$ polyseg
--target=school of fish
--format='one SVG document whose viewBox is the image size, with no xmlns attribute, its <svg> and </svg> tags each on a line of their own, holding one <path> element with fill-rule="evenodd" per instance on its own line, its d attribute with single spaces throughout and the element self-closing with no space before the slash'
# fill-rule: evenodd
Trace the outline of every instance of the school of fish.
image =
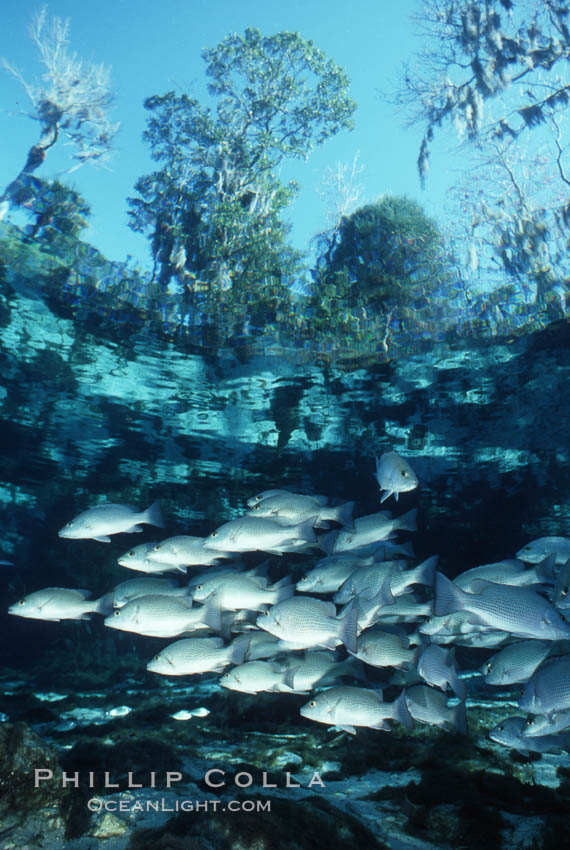
<svg viewBox="0 0 570 850">
<path fill-rule="evenodd" d="M 507 717 L 487 733 L 491 740 L 525 754 L 570 752 L 570 628 L 564 614 L 570 607 L 570 538 L 544 536 L 525 545 L 513 558 L 469 569 L 452 580 L 437 570 L 437 555 L 416 565 L 411 541 L 401 541 L 398 535 L 416 531 L 416 509 L 395 517 L 387 510 L 353 519 L 354 501 L 331 507 L 326 497 L 268 489 L 248 500 L 246 513 L 221 525 L 204 538 L 182 534 L 135 546 L 118 558 L 119 565 L 145 575 L 124 581 L 95 601 L 85 590 L 51 587 L 34 591 L 9 607 L 9 614 L 43 620 L 86 619 L 102 613 L 106 627 L 166 640 L 146 666 L 148 671 L 170 677 L 220 672 L 219 686 L 247 694 L 265 692 L 308 695 L 308 700 L 299 710 L 303 717 L 354 735 L 358 727 L 389 730 L 395 721 L 410 730 L 416 721 L 466 733 L 469 683 L 480 676 L 490 690 L 513 685 L 522 686 L 518 715 Z M 141 512 L 128 505 L 105 503 L 86 509 L 58 531 L 61 538 L 109 542 L 113 534 L 142 531 L 145 524 L 164 527 L 158 502 Z M 382 502 L 415 489 L 420 482 L 407 461 L 392 450 L 375 461 Z M 479 670 L 457 670 L 456 646 L 482 649 L 488 656 Z M 240 556 L 254 551 L 280 557 L 253 567 L 245 566 Z M 301 555 L 311 559 L 311 568 L 294 581 Z M 385 677 L 378 685 L 378 669 Z"/>
</svg>

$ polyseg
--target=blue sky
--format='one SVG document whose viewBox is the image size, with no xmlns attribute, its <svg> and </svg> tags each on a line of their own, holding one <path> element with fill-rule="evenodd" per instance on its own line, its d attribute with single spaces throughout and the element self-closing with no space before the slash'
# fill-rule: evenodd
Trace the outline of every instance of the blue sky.
<svg viewBox="0 0 570 850">
<path fill-rule="evenodd" d="M 312 237 L 327 226 L 327 206 L 317 192 L 326 169 L 338 161 L 350 163 L 358 152 L 362 167 L 363 203 L 387 192 L 417 198 L 429 214 L 442 218 L 445 191 L 455 178 L 441 144 L 433 151 L 427 191 L 420 190 L 415 163 L 423 128 L 404 129 L 393 107 L 383 101 L 378 93 L 394 85 L 399 67 L 419 46 L 411 16 L 418 4 L 413 0 L 355 0 L 350 4 L 336 0 L 287 0 L 283 5 L 262 0 L 160 0 L 100 0 L 96 3 L 79 3 L 75 0 L 51 0 L 47 12 L 71 20 L 71 46 L 81 58 L 111 66 L 111 84 L 117 96 L 111 118 L 122 123 L 114 154 L 107 169 L 85 166 L 64 179 L 82 193 L 94 212 L 85 237 L 112 259 L 124 260 L 128 253 L 145 266 L 150 263 L 146 238 L 128 229 L 126 197 L 133 194 L 135 180 L 155 167 L 141 138 L 147 117 L 142 103 L 146 97 L 174 89 L 186 91 L 207 103 L 202 48 L 215 46 L 230 32 L 243 32 L 247 26 L 257 26 L 266 36 L 282 30 L 294 30 L 313 42 L 346 71 L 351 80 L 350 95 L 358 103 L 354 131 L 340 134 L 315 150 L 306 162 L 296 162 L 282 168 L 282 180 L 296 179 L 303 189 L 290 211 L 294 246 L 305 251 Z M 38 123 L 17 114 L 30 106 L 21 84 L 5 71 L 0 71 L 0 187 L 7 185 L 23 166 L 28 149 L 38 138 Z M 40 76 L 43 70 L 29 35 L 29 22 L 41 4 L 27 0 L 4 0 L 0 53 L 30 81 Z M 37 175 L 48 178 L 59 176 L 72 164 L 68 157 L 69 149 L 60 143 L 49 154 Z"/>
</svg>

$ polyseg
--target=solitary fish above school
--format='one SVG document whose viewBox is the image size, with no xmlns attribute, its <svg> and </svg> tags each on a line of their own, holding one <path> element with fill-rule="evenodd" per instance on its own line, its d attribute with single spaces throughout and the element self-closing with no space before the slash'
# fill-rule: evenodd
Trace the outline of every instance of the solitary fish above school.
<svg viewBox="0 0 570 850">
<path fill-rule="evenodd" d="M 89 600 L 89 591 L 54 587 L 48 587 L 30 594 L 9 607 L 8 613 L 27 618 L 51 621 L 58 621 L 66 619 L 89 619 L 89 615 L 93 613 L 109 613 L 110 605 L 110 599 L 107 595 L 96 600 Z"/>
<path fill-rule="evenodd" d="M 409 492 L 417 487 L 419 482 L 417 477 L 409 464 L 396 451 L 390 451 L 382 455 L 379 460 L 376 457 L 376 471 L 375 476 L 377 480 L 381 491 L 385 491 L 380 501 L 382 503 L 392 495 L 398 500 L 399 493 Z"/>
<path fill-rule="evenodd" d="M 109 535 L 124 532 L 142 532 L 141 524 L 147 524 L 162 527 L 163 523 L 159 503 L 155 501 L 147 510 L 140 512 L 130 505 L 109 503 L 97 505 L 84 511 L 66 524 L 58 533 L 59 537 L 70 539 L 93 539 L 103 542 L 110 542 Z"/>
</svg>

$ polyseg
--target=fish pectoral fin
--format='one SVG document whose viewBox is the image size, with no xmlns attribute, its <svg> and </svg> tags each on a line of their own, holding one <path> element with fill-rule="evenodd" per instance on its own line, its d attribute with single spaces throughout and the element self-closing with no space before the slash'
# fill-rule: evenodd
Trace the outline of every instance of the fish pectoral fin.
<svg viewBox="0 0 570 850">
<path fill-rule="evenodd" d="M 111 538 L 108 536 L 98 536 L 91 538 L 94 540 L 98 540 L 96 541 L 107 543 L 111 542 Z"/>
<path fill-rule="evenodd" d="M 329 728 L 332 730 L 339 731 L 343 731 L 348 733 L 352 735 L 356 735 L 356 729 L 354 726 L 342 724 L 338 724 Z"/>
</svg>

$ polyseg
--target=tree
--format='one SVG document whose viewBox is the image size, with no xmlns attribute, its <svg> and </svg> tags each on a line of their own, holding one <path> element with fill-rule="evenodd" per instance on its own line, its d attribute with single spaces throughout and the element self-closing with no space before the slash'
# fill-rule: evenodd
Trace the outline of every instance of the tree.
<svg viewBox="0 0 570 850">
<path fill-rule="evenodd" d="M 451 281 L 451 261 L 438 226 L 424 212 L 419 204 L 403 196 L 384 195 L 374 203 L 362 206 L 350 215 L 342 217 L 330 235 L 322 242 L 313 294 L 310 304 L 312 326 L 318 333 L 330 328 L 355 341 L 367 340 L 386 352 L 393 332 L 421 327 L 437 320 L 441 311 L 438 297 Z"/>
<path fill-rule="evenodd" d="M 459 135 L 474 140 L 487 135 L 501 140 L 506 136 L 514 138 L 556 116 L 567 107 L 570 97 L 570 85 L 564 73 L 570 58 L 570 34 L 567 23 L 570 7 L 555 0 L 540 0 L 533 4 L 526 0 L 424 0 L 417 20 L 427 45 L 412 68 L 408 63 L 405 67 L 401 84 L 393 99 L 409 112 L 410 123 L 424 122 L 426 126 L 418 159 L 418 169 L 423 180 L 427 172 L 430 147 L 436 128 L 453 122 Z M 485 119 L 485 107 L 492 108 Z"/>
<path fill-rule="evenodd" d="M 33 113 L 25 113 L 40 123 L 40 140 L 29 149 L 26 161 L 19 175 L 8 186 L 1 197 L 2 205 L 1 214 L 5 214 L 10 203 L 21 203 L 26 189 L 31 190 L 33 182 L 27 179 L 44 163 L 47 153 L 63 134 L 71 143 L 74 150 L 71 158 L 76 161 L 70 172 L 87 163 L 104 163 L 108 157 L 119 125 L 110 123 L 108 111 L 114 97 L 109 88 L 109 71 L 103 66 L 85 62 L 69 49 L 69 22 L 56 17 L 49 19 L 44 6 L 32 21 L 31 36 L 37 47 L 45 70 L 42 83 L 27 83 L 20 72 L 14 68 L 4 59 L 2 65 L 22 83 L 33 107 Z"/>
<path fill-rule="evenodd" d="M 144 137 L 161 169 L 140 179 L 135 186 L 138 197 L 129 199 L 131 227 L 148 235 L 159 281 L 164 289 L 175 274 L 187 291 L 225 292 L 224 301 L 245 304 L 260 296 L 264 286 L 284 296 L 301 258 L 287 244 L 288 227 L 280 216 L 295 195 L 296 185 L 282 185 L 275 172 L 285 158 L 306 158 L 312 148 L 343 128 L 349 128 L 355 105 L 347 96 L 348 77 L 314 45 L 296 33 L 282 32 L 266 38 L 256 29 L 249 28 L 243 36 L 232 34 L 216 47 L 203 52 L 210 93 L 216 108 L 205 107 L 185 94 L 170 93 L 149 98 L 144 104 L 150 115 Z"/>
<path fill-rule="evenodd" d="M 531 280 L 537 285 L 543 304 L 567 277 L 566 257 L 570 219 L 568 151 L 561 132 L 570 96 L 567 68 L 570 57 L 570 33 L 568 27 L 569 5 L 555 0 L 424 0 L 417 19 L 427 44 L 413 67 L 406 65 L 394 101 L 406 110 L 410 123 L 423 122 L 425 129 L 418 157 L 418 169 L 423 183 L 427 175 L 430 149 L 438 129 L 454 124 L 460 143 L 469 144 L 471 160 L 469 173 L 455 194 L 465 199 L 464 230 L 470 231 L 469 258 L 472 273 L 481 268 L 481 259 L 486 259 L 488 267 L 500 269 L 509 282 Z M 537 165 L 542 179 L 537 181 Z"/>
</svg>

